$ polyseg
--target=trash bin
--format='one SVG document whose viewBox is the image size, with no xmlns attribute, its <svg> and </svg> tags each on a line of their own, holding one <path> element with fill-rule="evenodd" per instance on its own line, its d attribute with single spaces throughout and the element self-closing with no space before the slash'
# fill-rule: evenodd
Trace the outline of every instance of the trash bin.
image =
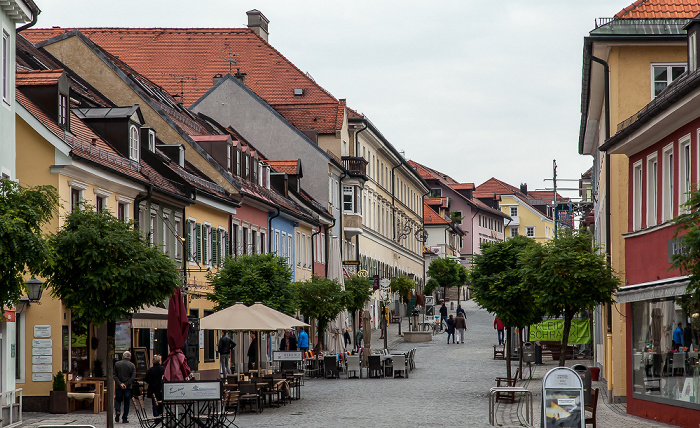
<svg viewBox="0 0 700 428">
<path fill-rule="evenodd" d="M 591 372 L 589 368 L 581 364 L 577 364 L 571 367 L 581 377 L 584 391 L 584 405 L 589 406 L 591 398 Z"/>
<path fill-rule="evenodd" d="M 543 365 L 542 358 L 542 346 L 538 341 L 535 345 L 535 364 L 539 365 Z"/>
<path fill-rule="evenodd" d="M 523 362 L 526 363 L 531 363 L 535 362 L 535 350 L 533 344 L 530 342 L 525 342 L 523 345 Z"/>
</svg>

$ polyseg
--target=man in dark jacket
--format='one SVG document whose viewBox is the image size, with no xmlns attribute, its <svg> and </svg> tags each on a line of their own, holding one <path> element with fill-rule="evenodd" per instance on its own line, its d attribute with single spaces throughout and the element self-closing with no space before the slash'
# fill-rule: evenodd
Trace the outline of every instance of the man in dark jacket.
<svg viewBox="0 0 700 428">
<path fill-rule="evenodd" d="M 131 361 L 131 354 L 128 350 L 123 353 L 123 358 L 114 365 L 115 397 L 115 422 L 118 422 L 121 412 L 121 402 L 124 401 L 124 412 L 122 418 L 122 423 L 128 423 L 128 417 L 132 392 L 132 388 L 136 373 L 135 366 Z"/>
<path fill-rule="evenodd" d="M 160 417 L 163 413 L 163 385 L 162 381 L 165 370 L 161 363 L 161 355 L 154 355 L 153 361 L 153 365 L 147 372 L 144 381 L 148 384 L 147 393 L 147 397 L 151 397 L 152 403 L 153 417 Z"/>
<path fill-rule="evenodd" d="M 454 345 L 455 341 L 455 321 L 453 317 L 453 315 L 449 315 L 449 317 L 446 322 L 447 326 L 447 342 L 449 345 L 450 341 L 450 335 L 452 338 L 452 342 Z"/>
<path fill-rule="evenodd" d="M 217 350 L 219 354 L 220 358 L 220 363 L 222 376 L 226 378 L 226 375 L 231 373 L 229 367 L 229 360 L 231 352 L 236 345 L 230 337 L 226 333 L 222 331 L 222 335 L 219 341 Z"/>
<path fill-rule="evenodd" d="M 441 318 L 440 325 L 441 331 L 443 328 L 443 322 L 445 322 L 447 321 L 447 317 L 448 311 L 444 301 L 443 300 L 442 305 L 439 310 Z"/>
<path fill-rule="evenodd" d="M 689 348 L 690 351 L 690 349 L 692 341 L 693 334 L 691 325 L 688 323 L 685 328 L 683 332 L 683 336 L 684 346 Z"/>
<path fill-rule="evenodd" d="M 250 332 L 250 343 L 247 354 L 248 360 L 248 366 L 249 370 L 256 369 L 258 350 L 257 348 L 258 346 L 256 334 L 255 332 Z"/>
</svg>

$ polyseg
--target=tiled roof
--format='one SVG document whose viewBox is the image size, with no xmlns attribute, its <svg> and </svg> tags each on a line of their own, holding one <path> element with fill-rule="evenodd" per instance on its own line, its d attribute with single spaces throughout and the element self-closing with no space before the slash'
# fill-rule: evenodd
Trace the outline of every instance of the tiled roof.
<svg viewBox="0 0 700 428">
<path fill-rule="evenodd" d="M 554 191 L 528 191 L 528 196 L 535 199 L 541 199 L 547 201 L 554 201 Z M 569 198 L 563 196 L 557 193 L 556 199 L 559 201 L 569 201 Z"/>
<path fill-rule="evenodd" d="M 202 141 L 203 142 L 217 141 L 220 142 L 222 141 L 227 142 L 230 137 L 227 135 L 220 135 L 216 134 L 218 135 L 190 135 L 190 137 L 194 140 L 198 142 Z"/>
<path fill-rule="evenodd" d="M 446 198 L 424 198 L 424 203 L 431 206 L 437 206 L 447 208 L 447 203 L 448 199 Z"/>
<path fill-rule="evenodd" d="M 56 85 L 59 79 L 64 73 L 64 69 L 60 69 L 56 70 L 38 70 L 22 71 L 18 70 L 16 73 L 16 86 L 33 86 Z"/>
<path fill-rule="evenodd" d="M 419 176 L 425 180 L 432 179 L 438 179 L 438 177 L 436 176 L 424 166 L 412 160 L 409 160 L 408 162 L 410 166 L 414 168 L 419 175 Z"/>
<path fill-rule="evenodd" d="M 450 221 L 442 217 L 426 203 L 424 205 L 424 224 L 429 225 L 436 225 L 440 224 L 449 225 Z"/>
<path fill-rule="evenodd" d="M 343 117 L 340 104 L 341 103 L 337 103 L 315 104 L 273 105 L 276 110 L 298 129 L 304 131 L 311 130 L 315 130 L 321 133 L 335 133 L 336 130 L 340 129 L 339 122 L 342 124 Z"/>
<path fill-rule="evenodd" d="M 299 174 L 299 160 L 268 160 L 267 162 L 276 172 L 285 173 L 289 175 L 295 175 Z"/>
<path fill-rule="evenodd" d="M 454 184 L 450 184 L 449 187 L 456 190 L 472 190 L 476 189 L 474 183 L 458 183 Z"/>
<path fill-rule="evenodd" d="M 249 29 L 245 28 L 79 28 L 81 32 L 94 42 L 173 94 L 184 92 L 182 100 L 185 105 L 191 105 L 212 87 L 214 75 L 232 73 L 237 69 L 246 74 L 245 84 L 292 123 L 300 129 L 317 129 L 308 126 L 320 121 L 324 128 L 318 132 L 335 132 L 339 107 L 339 101 L 293 64 L 278 51 Z M 23 34 L 34 42 L 42 41 L 74 30 L 61 28 L 41 29 L 27 29 Z M 310 117 L 290 116 L 293 106 L 300 106 Z M 302 89 L 302 96 L 294 96 L 295 89 Z M 188 76 L 186 80 L 173 75 Z M 318 112 L 310 106 L 318 105 Z M 235 65 L 231 65 L 230 59 L 236 61 Z"/>
<path fill-rule="evenodd" d="M 520 192 L 519 188 L 517 188 L 493 177 L 475 188 L 477 193 L 481 193 L 501 195 L 511 195 L 511 194 L 519 196 L 522 200 L 526 198 L 526 196 Z"/>
<path fill-rule="evenodd" d="M 700 11 L 700 3 L 696 0 L 638 0 L 626 7 L 614 16 L 618 19 L 657 19 L 668 18 L 677 19 L 694 18 Z"/>
</svg>

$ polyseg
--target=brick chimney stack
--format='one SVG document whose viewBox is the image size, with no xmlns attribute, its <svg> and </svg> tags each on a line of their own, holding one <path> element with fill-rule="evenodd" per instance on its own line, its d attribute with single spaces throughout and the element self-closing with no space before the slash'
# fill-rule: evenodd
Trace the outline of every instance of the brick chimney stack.
<svg viewBox="0 0 700 428">
<path fill-rule="evenodd" d="M 246 12 L 248 19 L 248 28 L 252 29 L 252 30 L 267 42 L 268 42 L 268 27 L 269 21 L 257 8 Z"/>
</svg>

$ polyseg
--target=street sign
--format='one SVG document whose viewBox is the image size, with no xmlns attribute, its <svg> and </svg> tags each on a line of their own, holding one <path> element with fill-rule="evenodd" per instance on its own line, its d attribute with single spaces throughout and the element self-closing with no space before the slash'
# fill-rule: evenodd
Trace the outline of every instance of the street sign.
<svg viewBox="0 0 700 428">
<path fill-rule="evenodd" d="M 558 367 L 549 371 L 544 377 L 542 382 L 543 386 L 542 402 L 541 425 L 544 428 L 566 427 L 569 428 L 585 428 L 584 407 L 583 383 L 580 376 L 573 369 L 566 367 Z"/>
<path fill-rule="evenodd" d="M 390 286 L 390 280 L 386 278 L 384 278 L 380 280 L 380 289 L 384 291 L 389 290 Z"/>
</svg>

